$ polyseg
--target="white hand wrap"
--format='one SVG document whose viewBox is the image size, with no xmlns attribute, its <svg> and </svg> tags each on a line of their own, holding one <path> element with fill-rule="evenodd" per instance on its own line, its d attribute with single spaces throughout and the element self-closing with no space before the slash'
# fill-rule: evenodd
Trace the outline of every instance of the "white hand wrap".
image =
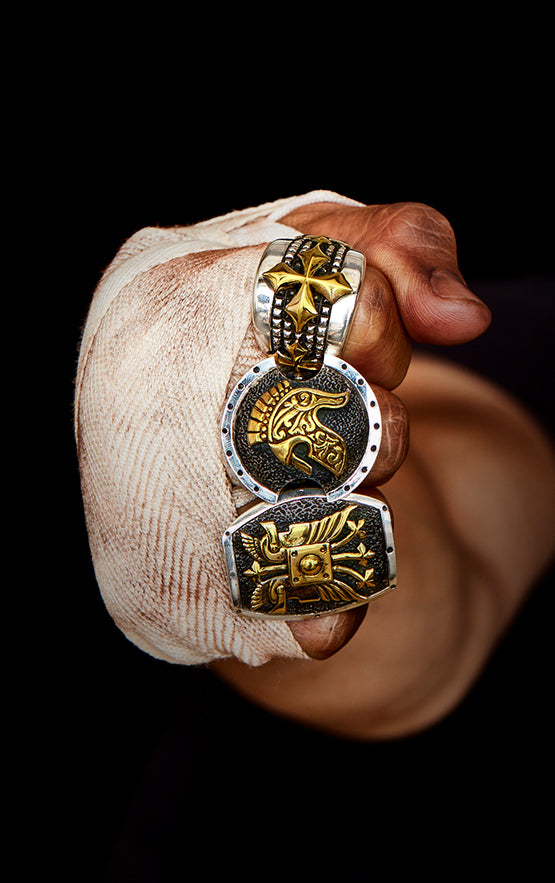
<svg viewBox="0 0 555 883">
<path fill-rule="evenodd" d="M 241 619 L 233 610 L 221 545 L 222 532 L 237 518 L 237 507 L 247 499 L 244 489 L 231 485 L 221 458 L 219 427 L 227 390 L 249 367 L 264 357 L 255 343 L 249 320 L 253 278 L 266 243 L 276 238 L 291 238 L 298 233 L 278 221 L 296 207 L 317 202 L 358 203 L 326 191 L 314 192 L 239 212 L 186 228 L 145 229 L 130 237 L 103 276 L 93 298 L 83 335 L 76 381 L 75 422 L 85 513 L 95 574 L 108 611 L 128 638 L 153 656 L 177 663 L 200 664 L 231 656 L 251 665 L 260 665 L 275 657 L 307 658 L 286 624 Z"/>
</svg>

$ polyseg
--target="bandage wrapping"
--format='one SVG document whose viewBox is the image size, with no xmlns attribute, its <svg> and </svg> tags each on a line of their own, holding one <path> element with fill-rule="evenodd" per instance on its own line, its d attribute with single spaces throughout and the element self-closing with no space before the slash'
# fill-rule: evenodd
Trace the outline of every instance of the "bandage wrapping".
<svg viewBox="0 0 555 883">
<path fill-rule="evenodd" d="M 274 238 L 298 233 L 278 221 L 297 206 L 324 201 L 356 206 L 353 201 L 325 191 L 318 191 L 184 228 L 146 229 L 134 235 L 122 248 L 98 284 L 83 333 L 76 383 L 75 426 L 85 515 L 96 578 L 107 609 L 122 632 L 144 651 L 169 662 L 194 665 L 231 657 L 257 667 L 273 658 L 307 658 L 285 622 L 247 621 L 234 613 L 221 546 L 222 531 L 237 517 L 237 510 L 250 496 L 228 476 L 222 460 L 219 431 L 222 408 L 229 390 L 248 366 L 262 358 L 250 324 L 252 280 L 266 243 Z"/>
</svg>

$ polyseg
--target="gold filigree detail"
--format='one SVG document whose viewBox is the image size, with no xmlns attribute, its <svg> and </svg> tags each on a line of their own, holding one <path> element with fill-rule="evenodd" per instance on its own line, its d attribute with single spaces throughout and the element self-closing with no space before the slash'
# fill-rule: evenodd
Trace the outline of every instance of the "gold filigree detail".
<svg viewBox="0 0 555 883">
<path fill-rule="evenodd" d="M 322 408 L 342 408 L 348 403 L 349 391 L 330 393 L 309 387 L 298 387 L 292 388 L 288 380 L 284 379 L 262 395 L 253 406 L 247 426 L 247 442 L 249 446 L 266 441 L 274 455 L 285 465 L 292 465 L 303 473 L 312 475 L 312 465 L 297 454 L 295 449 L 298 444 L 306 443 L 308 451 L 307 456 L 320 464 L 337 476 L 341 475 L 345 467 L 347 449 L 345 442 L 338 433 L 322 424 L 318 418 L 318 411 Z"/>
<path fill-rule="evenodd" d="M 302 266 L 302 271 L 298 271 L 285 262 L 280 262 L 262 275 L 275 293 L 284 288 L 296 287 L 296 291 L 284 309 L 290 315 L 294 322 L 297 332 L 301 331 L 308 321 L 319 314 L 314 299 L 315 292 L 321 295 L 332 304 L 345 295 L 352 292 L 352 288 L 341 271 L 326 274 L 319 272 L 329 261 L 329 256 L 323 251 L 320 242 L 330 243 L 325 237 L 318 237 L 314 246 L 302 252 L 298 256 Z"/>
<path fill-rule="evenodd" d="M 296 339 L 292 342 L 284 346 L 283 350 L 276 353 L 276 364 L 285 368 L 293 368 L 297 372 L 301 367 L 310 370 L 316 370 L 320 367 L 321 362 L 313 357 L 311 351 L 308 350 L 302 339 Z"/>
<path fill-rule="evenodd" d="M 290 524 L 286 531 L 279 532 L 273 521 L 259 523 L 265 534 L 260 538 L 241 532 L 242 544 L 252 560 L 250 567 L 244 571 L 245 575 L 254 578 L 256 585 L 251 600 L 251 610 L 274 614 L 286 614 L 288 600 L 296 599 L 302 604 L 320 600 L 350 603 L 369 600 L 357 591 L 374 587 L 374 568 L 367 565 L 375 553 L 360 542 L 355 551 L 347 552 L 341 550 L 355 538 L 365 537 L 364 518 L 356 520 L 350 517 L 356 508 L 355 503 L 317 521 Z M 354 579 L 355 589 L 339 577 L 344 574 Z"/>
</svg>

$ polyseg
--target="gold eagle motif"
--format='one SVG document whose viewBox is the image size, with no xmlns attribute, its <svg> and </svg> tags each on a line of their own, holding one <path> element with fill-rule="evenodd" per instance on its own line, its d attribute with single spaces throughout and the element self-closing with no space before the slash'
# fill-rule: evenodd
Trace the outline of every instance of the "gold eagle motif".
<svg viewBox="0 0 555 883">
<path fill-rule="evenodd" d="M 264 532 L 261 538 L 242 532 L 241 536 L 244 548 L 252 560 L 250 567 L 243 572 L 257 582 L 251 600 L 251 610 L 275 614 L 286 614 L 288 600 L 293 599 L 306 603 L 320 600 L 350 603 L 367 601 L 368 597 L 356 590 L 374 587 L 374 567 L 368 567 L 369 559 L 375 555 L 361 541 L 354 552 L 338 551 L 356 537 L 362 538 L 366 535 L 363 518 L 356 520 L 350 517 L 357 506 L 351 504 L 319 520 L 290 524 L 285 531 L 279 532 L 274 521 L 259 522 Z M 343 573 L 354 579 L 355 588 L 340 578 Z M 348 564 L 358 564 L 363 570 L 358 570 Z"/>
</svg>

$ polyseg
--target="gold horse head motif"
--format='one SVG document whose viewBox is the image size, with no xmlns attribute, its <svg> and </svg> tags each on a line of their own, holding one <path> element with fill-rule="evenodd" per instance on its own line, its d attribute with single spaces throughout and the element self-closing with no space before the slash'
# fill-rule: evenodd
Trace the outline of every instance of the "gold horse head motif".
<svg viewBox="0 0 555 883">
<path fill-rule="evenodd" d="M 332 393 L 308 387 L 292 387 L 287 380 L 283 380 L 262 395 L 252 409 L 247 428 L 247 443 L 251 445 L 266 441 L 276 457 L 286 465 L 292 465 L 308 475 L 312 474 L 312 466 L 295 452 L 296 446 L 304 442 L 307 446 L 307 456 L 338 476 L 344 471 L 346 457 L 346 444 L 338 433 L 322 424 L 318 418 L 318 411 L 322 408 L 342 408 L 347 404 L 350 392 Z"/>
</svg>

